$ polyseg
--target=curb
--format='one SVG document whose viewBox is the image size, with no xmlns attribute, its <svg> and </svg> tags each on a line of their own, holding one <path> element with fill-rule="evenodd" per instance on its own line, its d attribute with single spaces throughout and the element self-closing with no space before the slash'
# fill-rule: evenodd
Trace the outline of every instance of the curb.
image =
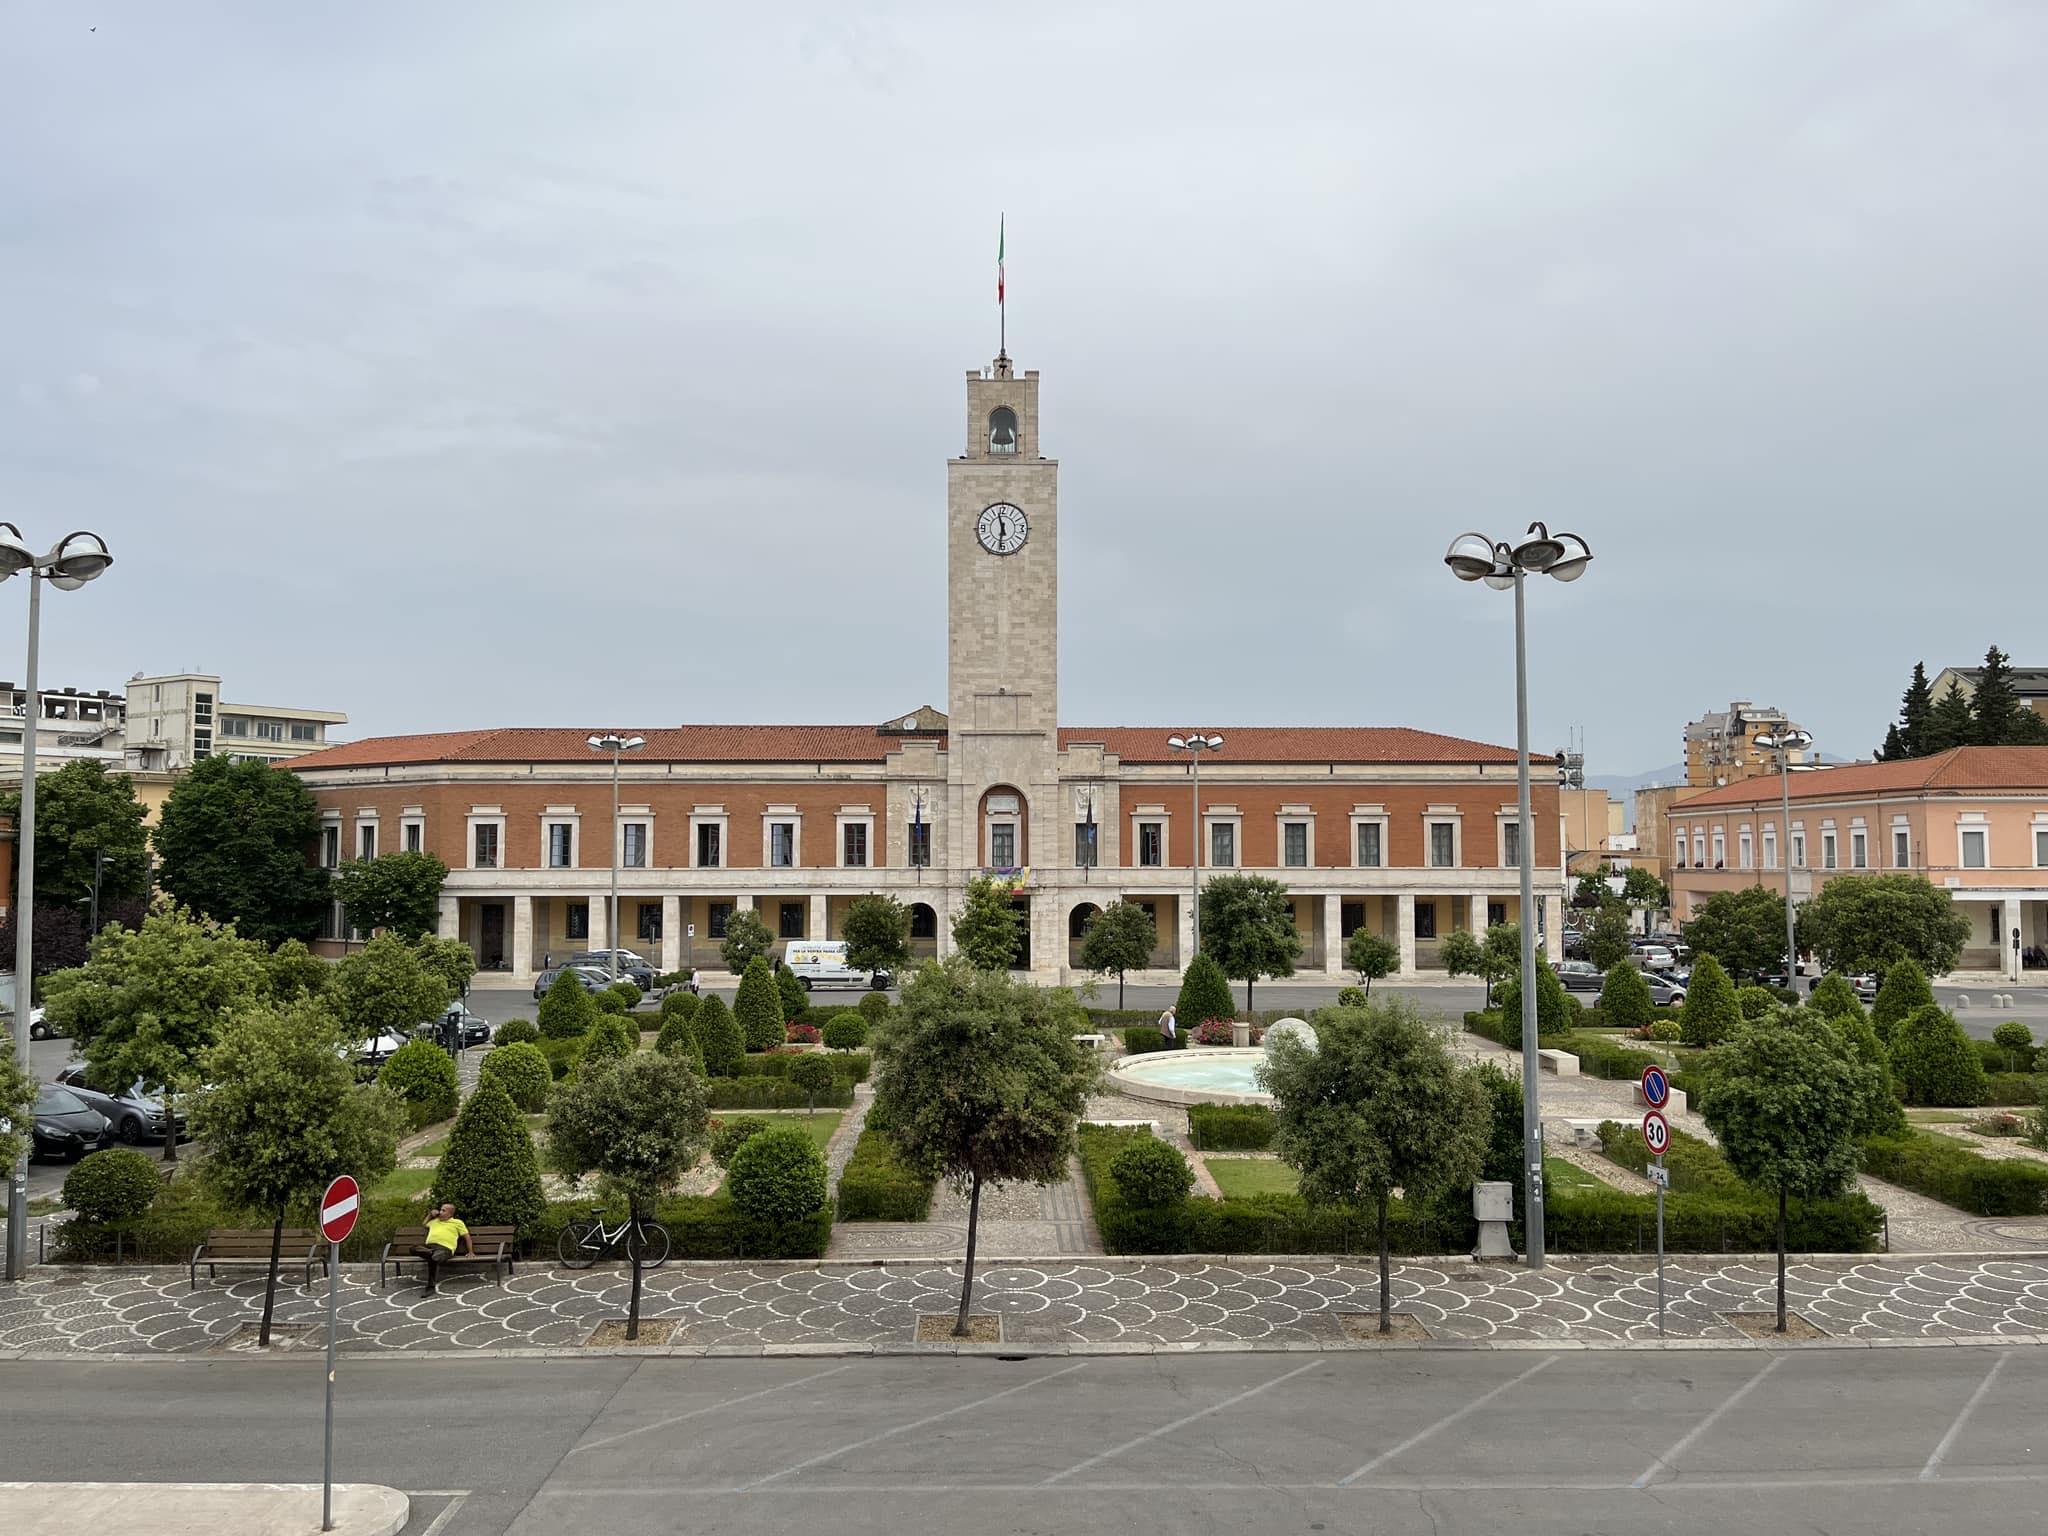
<svg viewBox="0 0 2048 1536">
<path fill-rule="evenodd" d="M 264 1533 L 301 1530 L 301 1519 L 317 1526 L 321 1485 L 308 1483 L 196 1482 L 0 1481 L 0 1516 L 17 1536 L 49 1536 L 98 1523 L 139 1520 L 153 1530 L 192 1531 L 211 1529 Z M 397 1536 L 411 1518 L 410 1496 L 390 1486 L 362 1483 L 333 1484 L 335 1529 L 339 1536 Z M 239 1510 L 220 1507 L 237 1503 L 249 1506 Z"/>
</svg>

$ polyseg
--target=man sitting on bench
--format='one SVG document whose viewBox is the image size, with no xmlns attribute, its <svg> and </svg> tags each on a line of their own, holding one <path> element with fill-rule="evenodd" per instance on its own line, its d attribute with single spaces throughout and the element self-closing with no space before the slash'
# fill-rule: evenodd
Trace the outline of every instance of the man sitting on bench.
<svg viewBox="0 0 2048 1536">
<path fill-rule="evenodd" d="M 436 1295 L 437 1266 L 445 1260 L 471 1251 L 468 1227 L 456 1215 L 454 1203 L 443 1203 L 427 1223 L 425 1244 L 414 1252 L 424 1260 L 426 1275 L 425 1296 Z"/>
</svg>

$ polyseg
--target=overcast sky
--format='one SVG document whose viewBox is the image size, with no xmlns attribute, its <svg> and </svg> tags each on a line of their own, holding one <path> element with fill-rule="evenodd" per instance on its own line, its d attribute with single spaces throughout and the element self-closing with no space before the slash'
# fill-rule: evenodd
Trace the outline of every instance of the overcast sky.
<svg viewBox="0 0 2048 1536">
<path fill-rule="evenodd" d="M 1584 581 L 1530 590 L 1535 746 L 1583 726 L 1591 772 L 1631 772 L 1675 761 L 1685 720 L 1737 697 L 1789 707 L 1831 755 L 1865 755 L 1881 738 L 1910 665 L 1973 662 L 1994 639 L 2026 663 L 2048 662 L 2039 598 L 2048 387 L 2048 6 L 2011 3 L 1602 3 L 1062 4 L 355 3 L 0 0 L 0 512 L 41 544 L 77 525 L 105 532 L 119 561 L 106 580 L 45 604 L 44 682 L 115 688 L 134 671 L 218 671 L 230 698 L 345 709 L 353 735 L 494 725 L 876 720 L 945 697 L 944 460 L 961 449 L 963 372 L 994 355 L 996 221 L 1008 215 L 1011 356 L 1043 373 L 1044 451 L 1061 459 L 1062 719 L 1078 725 L 1399 724 L 1513 741 L 1511 600 L 1450 578 L 1442 549 L 1468 526 L 1505 536 L 1535 517 L 1584 534 L 1598 557 Z M 0 674 L 20 681 L 25 585 L 0 587 Z"/>
</svg>

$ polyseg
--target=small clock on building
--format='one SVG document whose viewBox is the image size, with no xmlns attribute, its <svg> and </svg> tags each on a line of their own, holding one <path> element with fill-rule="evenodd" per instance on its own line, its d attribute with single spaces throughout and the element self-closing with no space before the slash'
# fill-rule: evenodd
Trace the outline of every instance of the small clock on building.
<svg viewBox="0 0 2048 1536">
<path fill-rule="evenodd" d="M 1012 555 L 1023 547 L 1029 535 L 1029 522 L 1023 510 L 1012 504 L 1000 502 L 987 506 L 977 520 L 977 537 L 983 548 L 996 555 Z"/>
</svg>

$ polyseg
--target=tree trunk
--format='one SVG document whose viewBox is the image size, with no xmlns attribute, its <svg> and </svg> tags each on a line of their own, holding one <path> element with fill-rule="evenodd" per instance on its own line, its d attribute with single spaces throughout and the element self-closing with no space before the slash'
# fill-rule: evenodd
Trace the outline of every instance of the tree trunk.
<svg viewBox="0 0 2048 1536">
<path fill-rule="evenodd" d="M 259 1331 L 259 1347 L 267 1347 L 270 1339 L 281 1250 L 281 1236 L 285 1218 L 285 1207 L 280 1204 L 273 1227 L 271 1254 L 267 1272 L 265 1296 Z"/>
<path fill-rule="evenodd" d="M 1390 1273 L 1388 1215 L 1388 1195 L 1383 1191 L 1378 1198 L 1378 1250 L 1380 1293 L 1379 1322 L 1378 1332 L 1388 1335 L 1391 1331 L 1390 1302 Z"/>
<path fill-rule="evenodd" d="M 629 1297 L 629 1311 L 625 1337 L 628 1342 L 636 1341 L 639 1336 L 639 1318 L 642 1289 L 642 1259 L 644 1251 L 644 1242 L 636 1238 L 630 1245 L 631 1279 Z"/>
<path fill-rule="evenodd" d="M 1119 993 L 1118 1008 L 1119 1012 L 1123 1011 L 1125 1006 L 1125 972 L 1120 969 L 1118 973 L 1119 977 Z"/>
<path fill-rule="evenodd" d="M 1247 976 L 1246 981 L 1246 1005 L 1248 1017 L 1253 1010 L 1253 994 L 1254 978 Z"/>
<path fill-rule="evenodd" d="M 1775 1331 L 1783 1335 L 1787 1330 L 1786 1289 L 1786 1221 L 1787 1193 L 1782 1187 L 1779 1193 L 1777 1224 L 1777 1314 Z"/>
<path fill-rule="evenodd" d="M 978 1219 L 978 1210 L 981 1176 L 976 1171 L 971 1177 L 970 1203 L 963 1282 L 953 1337 L 967 1337 L 970 1331 L 968 1323 L 972 1291 Z"/>
</svg>

